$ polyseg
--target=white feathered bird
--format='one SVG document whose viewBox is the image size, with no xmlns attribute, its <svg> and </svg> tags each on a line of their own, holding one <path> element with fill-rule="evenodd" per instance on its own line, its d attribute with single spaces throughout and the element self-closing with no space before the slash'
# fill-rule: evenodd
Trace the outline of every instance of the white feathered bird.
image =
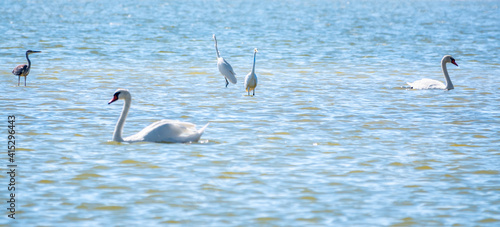
<svg viewBox="0 0 500 227">
<path fill-rule="evenodd" d="M 458 65 L 453 57 L 449 55 L 445 55 L 442 59 L 441 62 L 441 66 L 443 74 L 444 75 L 446 84 L 436 80 L 427 78 L 415 81 L 416 82 L 407 82 L 411 89 L 438 89 L 449 90 L 454 89 L 454 87 L 449 76 L 446 65 L 447 63 L 451 63 L 457 66 L 459 66 Z"/>
<path fill-rule="evenodd" d="M 199 140 L 208 125 L 208 123 L 203 127 L 201 129 L 197 130 L 195 125 L 191 123 L 171 120 L 163 120 L 155 122 L 140 131 L 136 134 L 125 138 L 122 137 L 122 132 L 131 104 L 131 93 L 126 89 L 119 89 L 115 91 L 112 99 L 107 103 L 110 104 L 118 100 L 124 100 L 124 105 L 120 116 L 115 127 L 113 135 L 113 141 L 120 142 L 153 142 L 176 143 L 180 143 L 195 142 Z"/>
<path fill-rule="evenodd" d="M 220 54 L 218 50 L 217 42 L 215 34 L 213 34 L 213 38 L 215 42 L 215 46 L 217 57 L 217 64 L 219 72 L 225 77 L 226 83 L 226 88 L 229 84 L 228 79 L 231 83 L 236 84 L 237 82 L 237 80 L 235 76 L 236 74 L 233 69 L 232 67 L 224 58 L 220 57 Z"/>
<path fill-rule="evenodd" d="M 246 75 L 244 83 L 245 90 L 246 90 L 248 95 L 250 95 L 251 90 L 253 93 L 253 97 L 255 94 L 255 89 L 257 85 L 257 75 L 255 74 L 255 70 L 256 54 L 258 51 L 256 47 L 254 50 L 254 57 L 252 71 L 248 74 Z"/>
</svg>

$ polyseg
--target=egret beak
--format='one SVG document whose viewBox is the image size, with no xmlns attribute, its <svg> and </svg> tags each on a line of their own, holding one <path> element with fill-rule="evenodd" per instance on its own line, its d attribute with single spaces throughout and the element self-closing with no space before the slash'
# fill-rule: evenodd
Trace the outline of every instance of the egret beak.
<svg viewBox="0 0 500 227">
<path fill-rule="evenodd" d="M 32 51 L 32 53 L 41 53 L 43 51 Z"/>
</svg>

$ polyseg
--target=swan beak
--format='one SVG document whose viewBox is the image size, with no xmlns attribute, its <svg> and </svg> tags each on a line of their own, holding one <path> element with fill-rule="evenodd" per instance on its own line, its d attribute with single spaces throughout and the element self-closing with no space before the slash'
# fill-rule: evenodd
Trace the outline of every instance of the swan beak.
<svg viewBox="0 0 500 227">
<path fill-rule="evenodd" d="M 116 101 L 117 99 L 118 101 L 118 96 L 117 95 L 113 96 L 113 97 L 108 103 L 108 105 Z"/>
<path fill-rule="evenodd" d="M 459 65 L 455 62 L 454 58 L 451 62 L 453 64 L 457 66 Z"/>
</svg>

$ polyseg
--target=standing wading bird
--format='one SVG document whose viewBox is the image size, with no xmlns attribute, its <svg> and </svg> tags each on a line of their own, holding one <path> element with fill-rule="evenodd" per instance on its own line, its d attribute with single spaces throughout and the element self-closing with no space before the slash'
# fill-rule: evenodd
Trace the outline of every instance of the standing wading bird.
<svg viewBox="0 0 500 227">
<path fill-rule="evenodd" d="M 248 95 L 250 95 L 250 91 L 253 91 L 253 97 L 255 94 L 255 89 L 257 85 L 257 77 L 255 73 L 255 65 L 257 49 L 256 47 L 254 50 L 254 58 L 252 71 L 248 74 L 246 75 L 244 85 L 246 92 L 247 90 Z"/>
<path fill-rule="evenodd" d="M 41 53 L 41 51 L 35 51 L 29 50 L 27 51 L 26 52 L 26 58 L 28 62 L 28 65 L 24 64 L 23 65 L 19 65 L 13 69 L 12 73 L 16 76 L 18 76 L 18 87 L 20 83 L 20 77 L 24 75 L 25 81 L 24 85 L 26 86 L 26 78 L 30 72 L 31 62 L 29 58 L 29 54 L 36 53 Z"/>
<path fill-rule="evenodd" d="M 446 65 L 447 63 L 451 63 L 457 66 L 459 66 L 458 65 L 453 57 L 449 55 L 445 55 L 442 59 L 441 62 L 441 66 L 445 80 L 446 84 L 444 84 L 440 81 L 439 81 L 432 79 L 427 79 L 427 78 L 415 81 L 416 82 L 407 82 L 411 89 L 438 89 L 449 90 L 454 89 L 454 87 L 449 76 Z"/>
<path fill-rule="evenodd" d="M 228 79 L 231 83 L 236 84 L 237 82 L 237 80 L 235 76 L 236 75 L 231 66 L 224 58 L 220 57 L 220 54 L 218 50 L 216 37 L 214 33 L 213 36 L 213 38 L 215 42 L 215 46 L 217 57 L 217 63 L 218 69 L 223 76 L 225 77 L 226 83 L 226 88 L 229 84 Z"/>
</svg>

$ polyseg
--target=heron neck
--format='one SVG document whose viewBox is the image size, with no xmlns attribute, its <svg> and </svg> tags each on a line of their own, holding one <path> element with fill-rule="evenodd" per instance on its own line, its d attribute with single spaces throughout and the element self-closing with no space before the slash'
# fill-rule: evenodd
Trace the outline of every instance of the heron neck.
<svg viewBox="0 0 500 227">
<path fill-rule="evenodd" d="M 447 69 L 446 63 L 443 58 L 441 64 L 442 70 L 444 75 L 446 84 L 444 85 L 446 85 L 445 89 L 448 90 L 454 89 L 454 87 L 449 76 Z"/>
<path fill-rule="evenodd" d="M 255 68 L 256 56 L 256 52 L 254 52 L 254 58 L 252 72 L 253 74 L 255 72 Z"/>
<path fill-rule="evenodd" d="M 217 41 L 215 38 L 215 46 L 217 58 L 220 58 L 220 56 L 217 45 Z"/>
<path fill-rule="evenodd" d="M 26 52 L 26 58 L 28 62 L 28 70 L 29 70 L 31 65 L 31 61 L 30 61 L 28 52 Z"/>
<path fill-rule="evenodd" d="M 115 127 L 114 133 L 113 136 L 113 141 L 119 142 L 123 142 L 122 133 L 125 122 L 126 119 L 131 105 L 131 98 L 129 97 L 128 96 L 125 100 L 123 107 L 122 112 Z"/>
</svg>

